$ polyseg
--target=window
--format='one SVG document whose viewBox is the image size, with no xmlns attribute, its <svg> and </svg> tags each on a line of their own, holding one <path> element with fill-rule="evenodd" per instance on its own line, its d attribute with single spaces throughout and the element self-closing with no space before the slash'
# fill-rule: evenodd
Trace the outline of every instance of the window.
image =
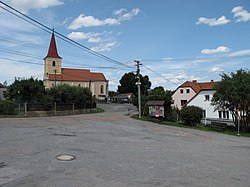
<svg viewBox="0 0 250 187">
<path fill-rule="evenodd" d="M 219 118 L 228 119 L 229 119 L 229 111 L 218 111 L 219 117 Z"/>
<path fill-rule="evenodd" d="M 103 85 L 101 85 L 100 89 L 100 93 L 103 94 Z"/>
<path fill-rule="evenodd" d="M 182 94 L 183 93 L 183 89 L 180 89 L 180 93 Z"/>
<path fill-rule="evenodd" d="M 190 93 L 190 89 L 186 89 L 186 93 Z"/>
<path fill-rule="evenodd" d="M 181 106 L 184 106 L 187 102 L 187 100 L 181 100 Z"/>
<path fill-rule="evenodd" d="M 55 66 L 56 64 L 56 62 L 54 60 L 52 63 L 52 66 Z"/>
<path fill-rule="evenodd" d="M 210 99 L 209 95 L 205 95 L 205 101 L 209 101 Z"/>
<path fill-rule="evenodd" d="M 206 110 L 203 110 L 202 113 L 202 117 L 205 118 L 206 118 Z"/>
</svg>

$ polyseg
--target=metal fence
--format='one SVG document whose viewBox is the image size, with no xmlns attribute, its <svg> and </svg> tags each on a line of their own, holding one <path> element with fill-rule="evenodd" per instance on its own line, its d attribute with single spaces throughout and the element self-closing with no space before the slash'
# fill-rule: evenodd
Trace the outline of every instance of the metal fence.
<svg viewBox="0 0 250 187">
<path fill-rule="evenodd" d="M 86 110 L 95 109 L 96 109 L 96 103 L 92 102 L 94 103 L 75 104 L 73 103 L 54 103 L 48 106 L 38 103 L 23 103 L 15 104 L 15 109 L 13 112 L 13 114 L 7 116 L 21 116 L 19 117 L 25 116 L 23 117 L 32 116 L 37 116 L 56 115 L 64 115 L 78 113 L 85 113 Z M 1 116 L 5 116 L 7 115 L 3 115 Z"/>
</svg>

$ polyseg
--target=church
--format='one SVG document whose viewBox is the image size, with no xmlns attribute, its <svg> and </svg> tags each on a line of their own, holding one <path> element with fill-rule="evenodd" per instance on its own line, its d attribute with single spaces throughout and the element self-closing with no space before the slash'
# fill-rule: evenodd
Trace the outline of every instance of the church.
<svg viewBox="0 0 250 187">
<path fill-rule="evenodd" d="M 54 33 L 53 31 L 51 38 L 47 56 L 44 59 L 44 82 L 45 88 L 50 88 L 54 86 L 65 84 L 73 86 L 78 86 L 86 88 L 89 88 L 92 93 L 92 94 L 96 99 L 103 100 L 108 97 L 108 81 L 105 77 L 103 73 L 93 72 L 87 69 L 83 69 L 63 68 L 62 65 L 62 59 L 59 55 L 57 51 L 57 48 Z"/>
</svg>

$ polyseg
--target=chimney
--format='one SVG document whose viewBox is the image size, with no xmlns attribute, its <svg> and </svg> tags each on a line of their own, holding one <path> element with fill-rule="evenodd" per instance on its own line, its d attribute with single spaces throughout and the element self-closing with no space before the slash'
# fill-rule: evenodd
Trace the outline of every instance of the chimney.
<svg viewBox="0 0 250 187">
<path fill-rule="evenodd" d="M 214 80 L 211 80 L 211 82 L 214 82 Z"/>
<path fill-rule="evenodd" d="M 192 82 L 197 83 L 197 80 L 193 80 Z"/>
</svg>

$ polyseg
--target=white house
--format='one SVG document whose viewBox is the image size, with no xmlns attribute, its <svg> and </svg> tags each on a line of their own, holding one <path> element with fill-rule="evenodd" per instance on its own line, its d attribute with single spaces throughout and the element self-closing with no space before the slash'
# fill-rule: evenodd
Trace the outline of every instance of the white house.
<svg viewBox="0 0 250 187">
<path fill-rule="evenodd" d="M 213 96 L 216 91 L 214 89 L 213 91 L 213 86 L 218 83 L 213 81 L 209 82 L 198 83 L 198 82 L 194 80 L 195 81 L 189 82 L 191 81 L 187 81 L 178 87 L 172 96 L 172 97 L 174 101 L 174 107 L 181 109 L 186 106 L 197 106 L 203 109 L 203 115 L 204 117 L 202 122 L 208 124 L 212 121 L 224 121 L 231 125 L 232 122 L 232 116 L 228 110 L 224 111 L 221 111 L 215 110 L 215 106 L 211 105 L 211 101 Z"/>
<path fill-rule="evenodd" d="M 232 122 L 232 116 L 230 112 L 228 110 L 222 111 L 215 110 L 215 106 L 211 105 L 211 101 L 213 96 L 216 91 L 214 90 L 202 90 L 194 96 L 186 105 L 187 106 L 197 106 L 203 109 L 203 118 L 202 122 L 210 125 L 211 121 L 223 121 L 228 123 L 229 124 L 233 123 Z"/>
</svg>

